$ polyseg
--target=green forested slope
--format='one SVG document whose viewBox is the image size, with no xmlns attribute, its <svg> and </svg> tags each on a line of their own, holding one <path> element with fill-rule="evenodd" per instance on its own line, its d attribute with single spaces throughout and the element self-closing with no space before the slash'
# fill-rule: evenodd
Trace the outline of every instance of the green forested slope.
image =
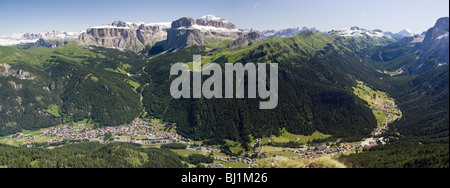
<svg viewBox="0 0 450 188">
<path fill-rule="evenodd" d="M 369 69 L 361 65 L 359 56 L 353 55 L 351 49 L 340 43 L 333 43 L 334 38 L 320 33 L 306 32 L 290 38 L 274 38 L 257 45 L 242 49 L 233 50 L 225 49 L 217 49 L 208 53 L 199 53 L 203 49 L 194 47 L 181 51 L 156 57 L 147 65 L 141 79 L 149 82 L 148 87 L 143 87 L 144 107 L 155 116 L 177 124 L 178 131 L 185 136 L 196 139 L 216 138 L 238 140 L 244 143 L 248 143 L 250 134 L 257 138 L 267 136 L 279 134 L 281 129 L 285 128 L 292 133 L 308 135 L 318 131 L 338 137 L 352 137 L 357 140 L 369 134 L 376 126 L 376 120 L 370 109 L 362 101 L 352 94 L 351 87 L 356 85 L 355 76 L 344 71 L 351 68 L 355 73 L 361 68 L 362 74 Z M 259 100 L 221 99 L 201 100 L 187 99 L 173 100 L 168 91 L 171 81 L 168 70 L 173 63 L 192 61 L 193 54 L 202 54 L 204 59 L 202 63 L 215 62 L 220 64 L 236 62 L 264 62 L 279 63 L 279 92 L 280 98 L 278 107 L 274 110 L 259 110 Z"/>
<path fill-rule="evenodd" d="M 341 157 L 342 160 L 353 167 L 378 167 L 383 168 L 387 167 L 402 168 L 448 168 L 449 160 L 449 152 L 448 154 L 449 143 L 449 66 L 444 66 L 437 69 L 432 69 L 421 74 L 416 75 L 410 74 L 406 69 L 402 74 L 395 76 L 391 76 L 387 74 L 382 76 L 383 80 L 380 82 L 370 82 L 376 88 L 380 89 L 389 93 L 391 97 L 396 99 L 397 104 L 403 113 L 403 118 L 390 125 L 391 130 L 383 136 L 391 138 L 391 142 L 388 146 L 374 148 L 361 154 L 356 154 Z M 391 72 L 395 72 L 399 69 L 404 69 L 412 64 L 416 61 L 416 54 L 398 54 L 398 51 L 408 51 L 412 46 L 396 46 L 392 47 L 385 47 L 380 50 L 394 52 L 397 54 L 385 61 L 379 60 L 373 63 L 376 69 Z M 374 54 L 378 54 L 379 50 L 375 50 Z"/>
<path fill-rule="evenodd" d="M 308 31 L 289 38 L 276 38 L 265 40 L 260 44 L 243 48 L 229 49 L 222 47 L 215 49 L 195 46 L 178 51 L 146 57 L 129 52 L 93 47 L 85 50 L 74 44 L 54 49 L 34 48 L 23 50 L 12 47 L 0 47 L 0 136 L 17 133 L 25 129 L 35 129 L 57 125 L 62 123 L 90 119 L 99 126 L 113 126 L 127 123 L 145 112 L 150 115 L 176 125 L 178 133 L 195 140 L 214 139 L 219 140 L 228 139 L 241 142 L 245 148 L 252 138 L 261 138 L 280 134 L 283 129 L 291 133 L 309 135 L 317 131 L 348 141 L 357 141 L 369 135 L 378 124 L 369 107 L 352 93 L 352 87 L 357 85 L 356 80 L 361 80 L 372 88 L 386 92 L 394 99 L 403 113 L 403 118 L 390 126 L 391 130 L 383 136 L 392 138 L 390 145 L 373 149 L 363 154 L 351 155 L 340 159 L 356 167 L 443 167 L 448 158 L 449 121 L 449 81 L 448 66 L 433 70 L 417 75 L 411 75 L 407 72 L 397 76 L 382 74 L 384 70 L 393 72 L 414 62 L 416 58 L 414 53 L 407 53 L 409 46 L 388 47 L 380 49 L 376 45 L 387 44 L 392 41 L 337 37 Z M 192 55 L 203 55 L 203 63 L 215 62 L 221 64 L 238 62 L 279 63 L 279 106 L 273 110 L 259 110 L 260 99 L 186 99 L 174 100 L 170 95 L 169 88 L 174 77 L 169 77 L 169 71 L 173 63 L 192 61 Z M 76 151 L 94 157 L 100 166 L 123 167 L 131 165 L 117 158 L 109 159 L 118 163 L 111 164 L 103 160 L 108 157 L 104 153 L 113 150 L 122 153 L 137 153 L 141 157 L 146 151 L 137 150 L 122 152 L 124 146 L 110 145 L 95 151 Z M 92 163 L 86 164 L 75 161 L 69 164 L 58 161 L 27 161 L 25 156 L 16 156 L 26 162 L 3 162 L 0 166 L 44 167 L 62 164 L 72 167 L 95 167 Z M 42 152 L 46 156 L 54 155 L 73 160 L 64 149 L 56 152 L 44 150 L 19 148 L 10 154 L 31 152 L 36 153 Z M 175 158 L 171 165 L 162 167 L 179 167 Z M 156 167 L 142 162 L 138 167 Z M 2 147 L 6 153 L 11 152 L 11 147 Z M 390 156 L 375 160 L 377 156 Z M 165 156 L 164 152 L 155 155 Z M 152 164 L 164 163 L 160 161 Z"/>
<path fill-rule="evenodd" d="M 33 148 L 16 148 L 16 147 L 0 145 L 0 167 L 11 168 L 186 168 L 187 166 L 183 164 L 181 158 L 176 154 L 168 150 L 156 149 L 149 148 L 145 149 L 137 145 L 121 143 L 112 143 L 104 145 L 97 143 L 83 143 L 81 144 L 75 144 L 53 149 Z"/>
<path fill-rule="evenodd" d="M 129 83 L 134 82 L 132 77 L 127 76 L 127 71 L 132 72 L 135 65 L 142 64 L 142 57 L 132 53 L 120 52 L 116 50 L 98 49 L 86 50 L 74 44 L 70 44 L 58 49 L 35 48 L 20 50 L 13 47 L 1 47 L 0 68 L 0 135 L 14 134 L 25 129 L 29 130 L 53 126 L 64 122 L 79 121 L 90 118 L 100 126 L 113 126 L 128 123 L 142 113 L 139 95 Z M 25 78 L 24 74 L 32 76 Z"/>
</svg>

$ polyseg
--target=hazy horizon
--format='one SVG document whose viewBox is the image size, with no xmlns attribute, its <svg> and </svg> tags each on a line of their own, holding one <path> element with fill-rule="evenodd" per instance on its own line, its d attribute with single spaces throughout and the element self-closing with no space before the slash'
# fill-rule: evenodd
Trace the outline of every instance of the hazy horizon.
<svg viewBox="0 0 450 188">
<path fill-rule="evenodd" d="M 151 23 L 156 22 L 170 22 L 185 16 L 196 18 L 210 14 L 226 19 L 235 24 L 239 29 L 276 30 L 300 27 L 315 27 L 322 31 L 347 28 L 354 26 L 369 29 L 380 29 L 384 31 L 398 32 L 404 29 L 409 29 L 416 33 L 422 33 L 434 25 L 437 19 L 449 16 L 449 1 L 445 0 L 397 0 L 393 1 L 383 0 L 376 1 L 358 0 L 343 0 L 339 1 L 329 0 L 241 0 L 219 1 L 195 0 L 191 1 L 171 0 L 166 1 L 138 0 L 121 1 L 117 0 L 89 0 L 68 1 L 46 0 L 37 1 L 33 0 L 0 0 L 0 35 L 10 35 L 14 33 L 37 33 L 55 30 L 71 32 L 77 32 L 84 31 L 90 27 L 111 23 L 116 20 Z"/>
</svg>

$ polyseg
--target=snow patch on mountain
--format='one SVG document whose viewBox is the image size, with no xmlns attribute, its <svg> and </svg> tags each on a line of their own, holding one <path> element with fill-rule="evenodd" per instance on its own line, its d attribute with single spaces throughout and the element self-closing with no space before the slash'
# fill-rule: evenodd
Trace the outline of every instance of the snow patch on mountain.
<svg viewBox="0 0 450 188">
<path fill-rule="evenodd" d="M 151 27 L 158 26 L 162 28 L 162 29 L 166 29 L 171 28 L 171 23 L 173 22 L 156 22 L 158 23 L 153 23 L 145 24 L 145 26 L 153 26 Z"/>
<path fill-rule="evenodd" d="M 130 30 L 134 28 L 130 27 L 121 27 L 109 25 L 104 25 L 100 26 L 96 26 L 92 28 L 97 29 L 119 29 Z"/>
<path fill-rule="evenodd" d="M 226 32 L 224 33 L 233 32 L 241 32 L 237 29 L 234 29 L 220 28 L 215 27 L 211 26 L 203 26 L 195 24 L 192 26 L 191 26 L 192 28 L 197 29 L 204 33 L 211 32 Z"/>
<path fill-rule="evenodd" d="M 228 23 L 230 22 L 222 18 L 218 17 L 214 15 L 207 15 L 200 18 L 203 19 L 207 21 L 215 21 L 219 22 Z"/>
<path fill-rule="evenodd" d="M 267 39 L 277 37 L 282 37 L 282 38 L 294 36 L 299 34 L 307 30 L 315 32 L 318 31 L 315 27 L 299 27 L 295 28 L 290 28 L 279 30 L 266 30 L 260 31 L 253 29 L 241 29 L 240 31 L 246 34 L 254 32 L 260 34 L 262 39 Z"/>
<path fill-rule="evenodd" d="M 445 38 L 449 38 L 449 32 L 444 33 L 446 34 L 440 35 L 440 36 L 436 38 L 436 40 L 440 40 Z"/>
<path fill-rule="evenodd" d="M 380 30 L 369 30 L 357 27 L 353 27 L 349 29 L 347 28 L 340 30 L 334 30 L 330 32 L 329 31 L 329 35 L 338 35 L 344 37 L 367 37 L 385 38 L 391 38 L 393 37 L 384 32 Z"/>
</svg>

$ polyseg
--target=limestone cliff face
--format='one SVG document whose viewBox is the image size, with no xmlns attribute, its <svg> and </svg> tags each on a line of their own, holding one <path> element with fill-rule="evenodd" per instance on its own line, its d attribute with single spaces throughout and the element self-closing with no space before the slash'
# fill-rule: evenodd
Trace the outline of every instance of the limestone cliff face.
<svg viewBox="0 0 450 188">
<path fill-rule="evenodd" d="M 184 17 L 182 18 L 181 18 L 177 20 L 172 22 L 171 27 L 172 28 L 178 28 L 185 27 L 187 28 L 193 26 L 195 23 L 194 19 L 189 17 Z"/>
<path fill-rule="evenodd" d="M 425 34 L 423 42 L 416 44 L 412 51 L 419 53 L 418 61 L 413 64 L 409 70 L 412 74 L 419 74 L 428 71 L 428 70 L 445 66 L 449 66 L 449 17 L 439 18 L 434 27 L 430 28 Z"/>
<path fill-rule="evenodd" d="M 256 32 L 251 32 L 249 33 L 244 35 L 240 37 L 228 45 L 229 48 L 233 48 L 250 46 L 256 44 L 258 44 L 262 42 L 262 39 L 260 34 Z"/>
<path fill-rule="evenodd" d="M 122 21 L 115 21 L 110 25 L 106 25 L 98 27 L 90 28 L 85 32 L 80 35 L 77 41 L 81 46 L 87 47 L 92 45 L 95 46 L 100 46 L 110 48 L 114 48 L 124 50 L 130 50 L 135 52 L 139 52 L 144 49 L 146 45 L 153 44 L 157 42 L 165 40 L 167 36 L 166 28 L 160 25 L 130 24 L 126 23 Z"/>
<path fill-rule="evenodd" d="M 203 38 L 203 34 L 197 29 L 171 29 L 168 31 L 168 35 L 167 40 L 165 46 L 166 49 L 181 49 L 189 46 L 198 45 L 200 46 L 206 44 L 205 40 Z"/>
<path fill-rule="evenodd" d="M 34 78 L 34 76 L 30 73 L 26 71 L 20 69 L 16 69 L 12 68 L 9 64 L 3 63 L 4 64 L 0 64 L 0 78 L 1 76 L 5 77 L 10 76 L 23 80 L 33 80 Z"/>
<path fill-rule="evenodd" d="M 174 49 L 178 50 L 186 47 L 198 45 L 199 46 L 206 45 L 227 40 L 235 40 L 244 34 L 235 28 L 237 27 L 223 19 L 209 15 L 196 20 L 195 22 L 193 18 L 185 17 L 172 22 L 171 27 L 167 32 L 167 41 L 163 44 L 164 50 Z"/>
<path fill-rule="evenodd" d="M 61 46 L 66 45 L 75 41 L 75 40 L 70 39 L 66 40 L 57 40 L 45 39 L 41 38 L 33 45 L 36 47 L 41 47 L 52 48 L 56 48 Z"/>
<path fill-rule="evenodd" d="M 196 24 L 202 26 L 207 26 L 219 28 L 232 29 L 236 29 L 236 26 L 233 24 L 224 19 L 216 17 L 217 16 L 212 15 L 208 15 L 196 20 Z"/>
<path fill-rule="evenodd" d="M 237 30 L 235 25 L 221 18 L 216 17 L 212 15 L 208 15 L 196 20 L 189 17 L 184 17 L 169 23 L 152 24 L 134 23 L 129 23 L 121 21 L 116 21 L 111 24 L 90 28 L 78 37 L 77 41 L 82 47 L 99 46 L 124 50 L 130 50 L 136 52 L 140 52 L 147 46 L 152 46 L 168 50 L 174 49 L 177 50 L 187 47 L 197 45 L 206 45 L 227 40 L 235 40 L 243 35 L 242 31 Z"/>
</svg>

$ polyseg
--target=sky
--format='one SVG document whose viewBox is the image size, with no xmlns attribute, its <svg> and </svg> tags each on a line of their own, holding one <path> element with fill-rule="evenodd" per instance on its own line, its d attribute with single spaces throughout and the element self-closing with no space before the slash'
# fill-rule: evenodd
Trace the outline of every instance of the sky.
<svg viewBox="0 0 450 188">
<path fill-rule="evenodd" d="M 259 30 L 291 28 L 296 27 L 313 26 L 322 31 L 328 31 L 356 26 L 368 29 L 379 29 L 386 31 L 398 32 L 403 29 L 410 29 L 415 33 L 421 33 L 434 25 L 439 17 L 449 17 L 449 0 L 444 0 L 0 0 L 0 34 L 9 35 L 13 33 L 36 33 L 54 30 L 73 32 L 85 31 L 87 28 L 111 23 L 116 20 L 131 22 L 170 22 L 185 16 L 197 18 L 210 14 L 226 19 L 235 24 L 238 28 L 245 29 L 255 28 Z"/>
</svg>

